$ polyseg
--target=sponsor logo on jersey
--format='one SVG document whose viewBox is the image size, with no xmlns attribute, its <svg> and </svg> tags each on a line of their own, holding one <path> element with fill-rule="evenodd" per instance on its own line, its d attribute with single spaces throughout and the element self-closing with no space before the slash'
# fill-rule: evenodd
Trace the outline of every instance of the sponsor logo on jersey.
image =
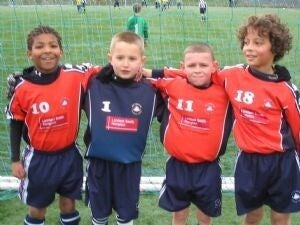
<svg viewBox="0 0 300 225">
<path fill-rule="evenodd" d="M 182 126 L 183 126 L 198 130 L 208 130 L 209 128 L 209 122 L 207 118 L 196 118 L 182 115 L 184 116 L 181 117 L 180 124 Z"/>
<path fill-rule="evenodd" d="M 65 114 L 60 114 L 62 115 L 58 115 L 51 117 L 45 117 L 40 119 L 40 128 L 43 129 L 47 129 L 59 127 L 64 125 L 67 124 L 67 115 Z"/>
<path fill-rule="evenodd" d="M 264 115 L 260 114 L 260 113 L 255 111 L 251 109 L 242 108 L 241 107 L 240 112 L 241 117 L 242 117 L 252 122 L 256 123 L 267 124 L 267 117 Z"/>
<path fill-rule="evenodd" d="M 138 128 L 138 119 L 136 118 L 123 117 L 113 116 L 107 116 L 106 121 L 106 128 L 107 130 L 120 131 L 133 132 L 137 132 Z"/>
</svg>

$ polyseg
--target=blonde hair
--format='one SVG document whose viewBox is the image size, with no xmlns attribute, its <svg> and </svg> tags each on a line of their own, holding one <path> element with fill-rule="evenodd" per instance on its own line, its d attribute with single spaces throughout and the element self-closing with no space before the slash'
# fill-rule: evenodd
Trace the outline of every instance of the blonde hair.
<svg viewBox="0 0 300 225">
<path fill-rule="evenodd" d="M 215 57 L 212 49 L 208 44 L 199 42 L 197 43 L 193 43 L 187 46 L 184 51 L 183 54 L 183 59 L 184 59 L 187 53 L 205 53 L 205 52 L 210 54 L 213 60 L 215 60 Z"/>
<path fill-rule="evenodd" d="M 117 42 L 123 42 L 131 44 L 135 44 L 140 47 L 141 53 L 143 56 L 144 54 L 144 42 L 142 38 L 140 36 L 133 32 L 127 31 L 123 31 L 125 32 L 121 32 L 114 35 L 111 41 L 110 48 L 110 53 L 113 50 Z"/>
</svg>

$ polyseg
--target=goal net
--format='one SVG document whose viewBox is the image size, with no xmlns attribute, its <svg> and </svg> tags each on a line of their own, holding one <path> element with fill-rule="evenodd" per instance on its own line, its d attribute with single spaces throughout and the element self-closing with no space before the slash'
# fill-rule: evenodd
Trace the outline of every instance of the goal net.
<svg viewBox="0 0 300 225">
<path fill-rule="evenodd" d="M 267 13 L 276 13 L 288 24 L 294 36 L 293 48 L 289 53 L 280 63 L 288 67 L 296 85 L 300 83 L 300 69 L 299 65 L 300 59 L 300 24 L 299 16 L 300 8 L 300 1 L 296 0 L 207 0 L 207 10 L 204 20 L 200 15 L 197 0 L 170 0 L 165 6 L 162 0 L 146 0 L 147 5 L 143 6 L 141 14 L 148 22 L 149 30 L 149 37 L 146 49 L 147 60 L 146 67 L 151 68 L 161 68 L 165 66 L 178 67 L 185 47 L 190 43 L 200 41 L 208 43 L 213 47 L 215 55 L 221 66 L 243 63 L 243 58 L 235 35 L 237 28 L 249 15 Z M 76 1 L 66 0 L 0 0 L 0 48 L 1 76 L 0 85 L 1 97 L 0 106 L 3 113 L 7 102 L 5 91 L 6 78 L 9 73 L 15 71 L 20 71 L 25 67 L 31 65 L 26 56 L 26 35 L 34 27 L 41 25 L 49 25 L 58 30 L 63 39 L 64 55 L 62 63 L 80 64 L 84 62 L 103 65 L 107 64 L 107 53 L 111 38 L 115 33 L 126 30 L 126 24 L 129 17 L 133 14 L 132 5 L 135 0 L 120 0 L 120 6 L 114 6 L 114 0 L 88 0 L 85 11 L 76 5 Z M 154 120 L 148 140 L 143 163 L 143 176 L 141 184 L 141 190 L 158 190 L 163 179 L 167 155 L 162 146 L 159 139 L 159 124 Z M 2 112 L 0 135 L 1 148 L 0 153 L 0 197 L 6 198 L 16 191 L 18 180 L 11 177 L 10 166 L 10 155 L 8 133 L 8 122 Z M 223 191 L 233 191 L 233 172 L 236 149 L 234 142 L 230 139 L 226 154 L 220 159 L 223 172 Z M 86 122 L 82 121 L 80 133 L 78 140 L 84 150 L 82 142 L 82 135 Z"/>
</svg>

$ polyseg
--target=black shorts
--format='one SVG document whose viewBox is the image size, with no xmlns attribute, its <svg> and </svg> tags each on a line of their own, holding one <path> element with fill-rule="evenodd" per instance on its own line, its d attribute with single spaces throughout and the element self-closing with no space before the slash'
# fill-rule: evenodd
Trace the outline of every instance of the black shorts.
<svg viewBox="0 0 300 225">
<path fill-rule="evenodd" d="M 174 212 L 187 208 L 192 203 L 198 207 L 202 212 L 211 217 L 216 217 L 221 215 L 221 169 L 217 160 L 212 162 L 193 164 L 183 162 L 171 157 L 168 161 L 166 167 L 166 179 L 164 180 L 159 199 L 159 206 L 167 211 Z"/>
<path fill-rule="evenodd" d="M 82 157 L 77 146 L 73 145 L 73 146 L 60 152 L 53 153 L 43 153 L 38 151 L 34 151 L 32 148 L 28 147 L 24 150 L 24 155 L 23 162 L 27 177 L 23 180 L 21 182 L 19 190 L 19 196 L 24 203 L 33 207 L 42 208 L 49 206 L 54 201 L 56 192 L 57 193 L 62 196 L 73 199 L 81 199 L 83 179 L 83 162 Z"/>
<path fill-rule="evenodd" d="M 91 208 L 93 218 L 99 219 L 107 217 L 112 213 L 112 209 L 114 209 L 118 215 L 119 218 L 123 220 L 128 221 L 138 218 L 138 208 L 140 188 L 141 168 L 141 162 L 127 164 L 94 158 L 90 158 L 87 167 L 87 172 L 86 201 Z"/>
<path fill-rule="evenodd" d="M 300 211 L 300 177 L 299 158 L 295 151 L 288 151 L 283 153 L 275 153 L 267 155 L 257 154 L 250 154 L 243 152 L 239 153 L 235 170 L 235 193 L 237 214 L 240 215 L 250 212 L 264 205 L 268 205 L 273 210 L 280 213 L 288 213 Z"/>
</svg>

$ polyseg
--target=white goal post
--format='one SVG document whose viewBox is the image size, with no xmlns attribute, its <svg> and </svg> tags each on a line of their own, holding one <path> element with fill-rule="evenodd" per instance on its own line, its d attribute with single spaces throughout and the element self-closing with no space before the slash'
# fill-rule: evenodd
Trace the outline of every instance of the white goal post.
<svg viewBox="0 0 300 225">
<path fill-rule="evenodd" d="M 140 188 L 141 192 L 145 192 L 149 191 L 156 192 L 160 190 L 164 177 L 160 177 L 159 176 L 155 177 L 141 177 Z M 0 176 L 0 190 L 17 190 L 19 186 L 20 180 L 14 177 L 10 176 Z M 225 192 L 233 192 L 234 190 L 234 178 L 232 177 L 222 177 L 222 191 Z M 86 178 L 84 177 L 83 191 L 85 191 L 85 184 Z"/>
</svg>

